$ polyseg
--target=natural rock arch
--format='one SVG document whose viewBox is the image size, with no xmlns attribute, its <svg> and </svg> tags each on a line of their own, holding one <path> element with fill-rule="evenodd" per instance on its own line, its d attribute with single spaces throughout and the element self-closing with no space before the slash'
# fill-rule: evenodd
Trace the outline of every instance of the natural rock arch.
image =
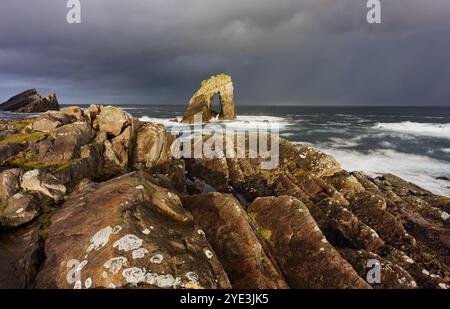
<svg viewBox="0 0 450 309">
<path fill-rule="evenodd" d="M 218 115 L 221 120 L 232 120 L 236 119 L 234 103 L 234 89 L 231 76 L 225 74 L 221 74 L 212 77 L 208 80 L 204 80 L 201 84 L 201 88 L 194 94 L 189 103 L 187 110 L 184 114 L 181 122 L 186 123 L 194 123 L 194 115 L 201 114 L 203 122 L 207 122 Z M 212 110 L 212 105 L 214 94 L 219 94 L 219 99 L 221 110 L 218 112 Z"/>
</svg>

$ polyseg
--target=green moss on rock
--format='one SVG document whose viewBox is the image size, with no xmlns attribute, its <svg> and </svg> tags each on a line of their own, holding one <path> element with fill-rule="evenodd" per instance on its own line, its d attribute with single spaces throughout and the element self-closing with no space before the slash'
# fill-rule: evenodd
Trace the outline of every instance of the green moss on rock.
<svg viewBox="0 0 450 309">
<path fill-rule="evenodd" d="M 263 227 L 258 227 L 257 230 L 260 235 L 266 240 L 269 240 L 271 236 L 271 231 Z"/>
<path fill-rule="evenodd" d="M 48 135 L 49 134 L 44 132 L 32 131 L 34 132 L 24 133 L 19 133 L 10 135 L 6 137 L 2 140 L 0 141 L 0 145 L 9 144 L 7 143 L 20 144 L 26 142 L 30 142 L 37 141 Z"/>
</svg>

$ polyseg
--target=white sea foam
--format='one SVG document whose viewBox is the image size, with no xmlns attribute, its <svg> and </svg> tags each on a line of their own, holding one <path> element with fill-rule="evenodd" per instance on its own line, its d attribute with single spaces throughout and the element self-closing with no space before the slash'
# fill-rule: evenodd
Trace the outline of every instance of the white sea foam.
<svg viewBox="0 0 450 309">
<path fill-rule="evenodd" d="M 384 173 L 391 173 L 396 175 L 436 194 L 450 196 L 450 190 L 448 181 L 435 179 L 439 176 L 450 177 L 450 163 L 438 160 L 425 156 L 404 153 L 389 149 L 380 149 L 372 151 L 367 154 L 352 150 L 321 147 L 319 144 L 318 148 L 327 153 L 335 157 L 344 169 L 352 171 L 362 171 L 372 176 L 377 176 Z"/>
<path fill-rule="evenodd" d="M 378 129 L 383 130 L 396 132 L 405 133 L 413 135 L 427 136 L 450 139 L 450 123 L 440 124 L 442 123 L 422 123 L 406 121 L 405 122 L 385 123 L 378 123 L 373 126 L 374 129 Z"/>
<path fill-rule="evenodd" d="M 252 129 L 256 129 L 260 126 L 266 123 L 277 124 L 281 130 L 293 124 L 288 119 L 280 117 L 260 115 L 261 116 L 247 115 L 237 116 L 237 119 L 232 121 L 223 121 L 216 119 L 211 120 L 208 124 L 226 124 L 228 130 L 233 130 Z M 144 122 L 151 122 L 163 124 L 167 127 L 171 127 L 178 128 L 188 127 L 189 125 L 180 123 L 175 121 L 174 122 L 174 118 L 154 118 L 146 116 L 138 118 Z M 181 117 L 176 117 L 177 121 L 181 121 Z"/>
</svg>

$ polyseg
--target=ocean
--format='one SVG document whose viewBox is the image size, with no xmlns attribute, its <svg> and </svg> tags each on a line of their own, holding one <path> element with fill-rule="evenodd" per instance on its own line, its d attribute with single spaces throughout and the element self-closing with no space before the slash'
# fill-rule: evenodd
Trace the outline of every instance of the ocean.
<svg viewBox="0 0 450 309">
<path fill-rule="evenodd" d="M 267 120 L 280 124 L 280 136 L 297 143 L 307 143 L 335 157 L 345 169 L 351 171 L 358 170 L 374 176 L 389 172 L 399 176 L 437 194 L 450 196 L 450 107 L 323 107 L 301 106 L 280 106 L 275 104 L 271 106 L 236 106 L 236 112 L 239 118 L 231 124 L 238 126 L 247 123 L 251 124 Z M 171 120 L 182 116 L 187 106 L 125 105 L 119 106 L 141 120 L 162 123 L 169 127 L 176 125 Z M 24 116 L 2 113 L 0 118 L 15 118 Z"/>
</svg>

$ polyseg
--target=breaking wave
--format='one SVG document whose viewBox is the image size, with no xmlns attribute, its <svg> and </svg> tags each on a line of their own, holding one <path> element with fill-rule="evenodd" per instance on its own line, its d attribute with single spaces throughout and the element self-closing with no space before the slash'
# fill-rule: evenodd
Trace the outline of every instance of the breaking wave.
<svg viewBox="0 0 450 309">
<path fill-rule="evenodd" d="M 345 149 L 327 148 L 317 146 L 322 151 L 335 157 L 344 169 L 351 171 L 362 171 L 369 175 L 374 177 L 386 173 L 392 173 L 402 178 L 428 190 L 436 194 L 450 196 L 449 182 L 445 180 L 435 179 L 442 176 L 450 178 L 450 163 L 425 156 L 400 152 L 390 149 L 379 149 L 364 153 L 358 151 Z"/>
<path fill-rule="evenodd" d="M 404 122 L 388 123 L 384 123 L 380 122 L 375 124 L 372 128 L 383 130 L 396 132 L 422 136 L 428 136 L 442 138 L 450 139 L 450 123 L 422 123 L 406 121 Z"/>
</svg>

